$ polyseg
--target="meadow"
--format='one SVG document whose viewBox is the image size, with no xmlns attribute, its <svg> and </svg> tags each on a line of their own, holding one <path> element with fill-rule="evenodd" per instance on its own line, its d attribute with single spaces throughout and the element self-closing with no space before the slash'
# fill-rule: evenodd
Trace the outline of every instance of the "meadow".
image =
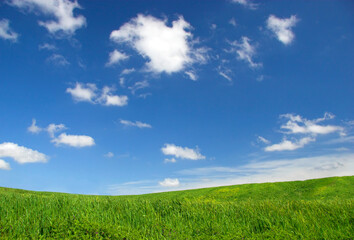
<svg viewBox="0 0 354 240">
<path fill-rule="evenodd" d="M 16 189 L 0 188 L 0 239 L 354 239 L 354 189 L 354 176 L 348 177 L 336 177 L 302 181 L 240 185 L 192 190 L 130 196 L 95 196 L 58 193 L 28 191 Z"/>
</svg>

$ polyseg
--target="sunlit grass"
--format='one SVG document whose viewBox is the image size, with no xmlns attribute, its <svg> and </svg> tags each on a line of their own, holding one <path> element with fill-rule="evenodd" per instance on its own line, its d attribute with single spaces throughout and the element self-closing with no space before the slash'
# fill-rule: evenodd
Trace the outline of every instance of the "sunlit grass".
<svg viewBox="0 0 354 240">
<path fill-rule="evenodd" d="M 255 184 L 164 193 L 133 196 L 91 196 L 35 192 L 12 189 L 0 188 L 0 239 L 46 239 L 50 238 L 63 239 L 67 238 L 76 239 L 94 238 L 105 239 L 268 239 L 353 239 L 354 235 L 353 183 L 354 177 L 343 177 L 341 178 L 330 178 L 298 182 Z"/>
</svg>

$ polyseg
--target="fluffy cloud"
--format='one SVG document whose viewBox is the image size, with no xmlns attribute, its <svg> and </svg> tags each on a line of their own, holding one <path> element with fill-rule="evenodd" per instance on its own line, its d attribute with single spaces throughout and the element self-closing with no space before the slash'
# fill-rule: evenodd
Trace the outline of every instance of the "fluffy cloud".
<svg viewBox="0 0 354 240">
<path fill-rule="evenodd" d="M 96 96 L 97 86 L 94 84 L 87 83 L 89 84 L 76 83 L 76 84 L 75 88 L 70 88 L 66 89 L 66 92 L 71 94 L 74 99 L 74 100 L 79 102 L 82 101 L 93 102 L 93 100 Z"/>
<path fill-rule="evenodd" d="M 122 53 L 117 50 L 115 50 L 109 54 L 109 60 L 106 64 L 106 66 L 111 66 L 115 64 L 120 62 L 121 61 L 129 58 L 130 57 L 123 53 Z"/>
<path fill-rule="evenodd" d="M 8 157 L 11 158 L 17 162 L 21 164 L 28 163 L 43 162 L 47 162 L 48 158 L 46 155 L 35 150 L 30 149 L 22 146 L 20 146 L 14 143 L 8 142 L 3 142 L 5 143 L 0 144 L 0 158 Z"/>
<path fill-rule="evenodd" d="M 112 31 L 110 35 L 111 40 L 117 43 L 127 43 L 133 48 L 142 56 L 148 59 L 146 65 L 148 70 L 152 72 L 159 73 L 164 72 L 168 74 L 181 71 L 181 70 L 199 60 L 204 61 L 206 60 L 203 49 L 194 49 L 192 35 L 188 30 L 192 28 L 189 23 L 184 20 L 183 17 L 179 17 L 178 20 L 173 21 L 171 27 L 167 26 L 167 20 L 158 19 L 152 16 L 145 16 L 140 14 L 123 25 L 117 30 Z"/>
<path fill-rule="evenodd" d="M 287 119 L 286 123 L 280 126 L 281 129 L 285 129 L 284 136 L 282 142 L 268 146 L 264 150 L 269 152 L 274 151 L 282 151 L 286 150 L 290 151 L 298 149 L 303 147 L 311 142 L 315 142 L 318 135 L 325 135 L 337 132 L 341 137 L 345 136 L 345 130 L 342 126 L 328 125 L 321 125 L 320 123 L 326 120 L 334 119 L 335 115 L 329 113 L 325 113 L 323 117 L 312 120 L 309 120 L 298 115 L 290 114 L 286 114 L 279 116 L 283 119 Z M 287 136 L 293 136 L 294 140 L 291 141 L 287 139 Z"/>
<path fill-rule="evenodd" d="M 56 138 L 52 139 L 52 142 L 56 144 L 57 145 L 67 145 L 73 147 L 81 148 L 82 147 L 87 147 L 95 145 L 94 139 L 92 137 L 84 135 L 67 135 L 66 133 L 62 133 Z"/>
<path fill-rule="evenodd" d="M 65 66 L 70 64 L 65 57 L 59 54 L 53 54 L 45 60 L 49 63 L 51 63 L 58 66 Z"/>
<path fill-rule="evenodd" d="M 248 63 L 251 68 L 255 68 L 263 66 L 262 65 L 262 63 L 255 63 L 252 58 L 253 58 L 256 53 L 255 47 L 250 44 L 250 40 L 248 37 L 242 36 L 240 43 L 239 41 L 235 41 L 230 43 L 232 47 L 231 50 L 231 52 L 236 52 L 239 60 L 242 60 Z"/>
<path fill-rule="evenodd" d="M 53 138 L 55 133 L 60 131 L 66 129 L 65 125 L 63 124 L 49 124 L 47 128 L 42 128 L 37 126 L 36 123 L 36 119 L 32 119 L 32 124 L 26 129 L 30 132 L 36 134 L 42 131 L 47 131 L 50 137 Z"/>
<path fill-rule="evenodd" d="M 291 28 L 295 26 L 298 21 L 298 19 L 293 15 L 289 18 L 283 18 L 285 19 L 278 18 L 274 15 L 270 15 L 267 20 L 267 28 L 273 32 L 275 34 L 279 41 L 286 45 L 290 44 L 293 40 L 295 36 L 291 29 Z"/>
<path fill-rule="evenodd" d="M 51 123 L 53 124 L 49 124 L 47 128 L 45 129 L 48 133 L 51 138 L 54 138 L 54 135 L 55 133 L 63 130 L 66 129 L 65 125 L 63 124 L 55 124 Z"/>
<path fill-rule="evenodd" d="M 163 187 L 178 187 L 180 184 L 179 180 L 177 178 L 173 179 L 169 178 L 165 178 L 164 180 L 159 182 L 159 185 Z"/>
<path fill-rule="evenodd" d="M 42 129 L 36 125 L 36 119 L 32 119 L 32 123 L 31 126 L 28 127 L 27 130 L 32 133 L 36 134 L 42 131 Z"/>
<path fill-rule="evenodd" d="M 73 35 L 77 29 L 81 28 L 86 25 L 86 19 L 82 15 L 74 16 L 73 10 L 81 8 L 77 1 L 63 0 L 9 0 L 8 3 L 13 6 L 33 12 L 37 13 L 39 12 L 46 16 L 56 19 L 55 20 L 43 21 L 39 21 L 38 24 L 46 28 L 50 33 L 54 34 Z"/>
<path fill-rule="evenodd" d="M 191 149 L 187 147 L 182 148 L 184 147 L 177 146 L 173 144 L 165 144 L 163 148 L 161 148 L 161 152 L 162 151 L 164 155 L 171 155 L 176 157 L 177 158 L 193 160 L 196 160 L 205 159 L 205 156 L 204 156 L 200 153 L 198 148 L 196 149 Z"/>
<path fill-rule="evenodd" d="M 11 170 L 10 164 L 7 162 L 1 159 L 0 160 L 0 171 L 1 169 L 4 170 Z"/>
<path fill-rule="evenodd" d="M 149 124 L 138 121 L 132 122 L 133 121 L 124 120 L 120 120 L 120 123 L 126 126 L 129 126 L 141 128 L 151 128 L 153 127 Z"/>
<path fill-rule="evenodd" d="M 75 101 L 79 101 L 77 102 L 84 101 L 89 102 L 94 104 L 98 103 L 102 105 L 109 106 L 123 106 L 127 105 L 128 101 L 128 97 L 124 95 L 123 96 L 115 95 L 111 94 L 114 90 L 114 89 L 106 86 L 100 91 L 100 95 L 98 94 L 99 90 L 96 86 L 95 84 L 90 84 L 76 83 L 75 87 L 73 88 L 67 88 L 66 92 L 71 94 Z"/>
<path fill-rule="evenodd" d="M 6 40 L 10 40 L 11 41 L 16 42 L 18 38 L 18 34 L 11 29 L 9 25 L 9 20 L 7 19 L 4 19 L 0 20 L 0 38 L 2 38 Z"/>
<path fill-rule="evenodd" d="M 252 10 L 256 10 L 258 8 L 258 4 L 256 4 L 252 2 L 249 0 L 231 0 L 231 2 L 239 4 L 243 6 Z"/>
</svg>

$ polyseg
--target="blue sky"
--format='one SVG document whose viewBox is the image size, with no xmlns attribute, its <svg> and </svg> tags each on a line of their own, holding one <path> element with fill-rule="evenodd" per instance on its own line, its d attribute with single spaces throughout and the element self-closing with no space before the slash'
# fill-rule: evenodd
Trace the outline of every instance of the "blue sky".
<svg viewBox="0 0 354 240">
<path fill-rule="evenodd" d="M 0 151 L 0 186 L 45 191 L 54 191 L 89 194 L 134 194 L 256 182 L 299 180 L 322 177 L 353 175 L 354 171 L 354 96 L 353 1 L 251 1 L 247 0 L 173 1 L 133 1 L 7 0 L 0 3 Z"/>
</svg>

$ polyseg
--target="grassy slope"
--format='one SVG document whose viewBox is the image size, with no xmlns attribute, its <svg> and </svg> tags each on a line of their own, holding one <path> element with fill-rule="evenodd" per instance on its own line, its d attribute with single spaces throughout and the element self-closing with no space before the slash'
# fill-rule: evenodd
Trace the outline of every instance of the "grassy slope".
<svg viewBox="0 0 354 240">
<path fill-rule="evenodd" d="M 352 239 L 354 235 L 353 225 L 354 221 L 354 192 L 353 188 L 354 176 L 291 182 L 237 185 L 233 186 L 132 196 L 90 196 L 55 193 L 24 191 L 16 189 L 0 188 L 0 239 L 33 238 L 60 238 L 147 239 L 273 239 Z"/>
</svg>

